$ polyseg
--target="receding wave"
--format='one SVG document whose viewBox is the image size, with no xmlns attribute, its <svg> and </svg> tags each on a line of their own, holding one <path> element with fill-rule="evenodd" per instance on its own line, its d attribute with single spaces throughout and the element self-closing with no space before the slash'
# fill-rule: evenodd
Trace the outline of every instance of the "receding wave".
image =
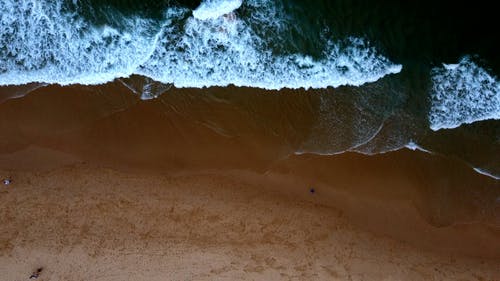
<svg viewBox="0 0 500 281">
<path fill-rule="evenodd" d="M 288 53 L 278 54 L 271 50 L 267 41 L 260 36 L 256 28 L 272 28 L 276 26 L 286 26 L 288 18 L 276 12 L 277 7 L 273 1 L 245 1 L 241 7 L 251 11 L 251 16 L 241 16 L 237 13 L 233 16 L 205 16 L 203 20 L 195 18 L 191 10 L 180 7 L 168 7 L 161 20 L 149 19 L 137 15 L 123 14 L 109 6 L 103 15 L 114 20 L 97 24 L 79 15 L 80 1 L 66 1 L 30 0 L 24 1 L 4 0 L 0 8 L 0 85 L 20 85 L 34 82 L 62 84 L 99 84 L 135 74 L 143 75 L 166 84 L 172 84 L 178 87 L 201 87 L 234 85 L 270 89 L 293 88 L 323 88 L 344 85 L 359 85 L 377 80 L 388 74 L 398 73 L 402 66 L 394 64 L 380 54 L 365 40 L 358 38 L 328 39 L 321 56 L 315 57 L 302 53 Z M 216 10 L 213 5 L 220 3 L 221 7 L 237 8 L 238 1 L 211 1 L 202 3 L 206 13 Z"/>
<path fill-rule="evenodd" d="M 475 63 L 471 58 L 467 56 L 461 59 L 458 64 L 443 64 L 443 67 L 433 69 L 432 81 L 433 83 L 431 95 L 431 108 L 429 116 L 430 124 L 431 129 L 436 130 L 447 128 L 455 128 L 461 125 L 489 119 L 500 119 L 500 84 L 497 79 Z"/>
<path fill-rule="evenodd" d="M 500 176 L 496 175 L 494 175 L 482 169 L 478 168 L 473 168 L 476 172 L 481 174 L 492 178 L 498 180 L 500 180 Z"/>
</svg>

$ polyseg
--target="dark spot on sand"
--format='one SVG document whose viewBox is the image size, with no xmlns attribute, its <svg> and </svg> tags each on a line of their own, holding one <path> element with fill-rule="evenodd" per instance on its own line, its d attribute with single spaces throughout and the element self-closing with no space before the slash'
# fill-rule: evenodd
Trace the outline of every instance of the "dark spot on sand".
<svg viewBox="0 0 500 281">
<path fill-rule="evenodd" d="M 33 279 L 37 279 L 40 275 L 41 271 L 42 273 L 43 267 L 38 268 L 33 274 L 32 272 L 32 275 L 28 278 Z"/>
</svg>

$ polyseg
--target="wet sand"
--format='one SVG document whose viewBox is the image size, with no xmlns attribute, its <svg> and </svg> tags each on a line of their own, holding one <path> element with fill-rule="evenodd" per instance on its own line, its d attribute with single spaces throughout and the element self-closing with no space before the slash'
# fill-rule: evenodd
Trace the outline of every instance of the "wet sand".
<svg viewBox="0 0 500 281">
<path fill-rule="evenodd" d="M 184 90 L 150 101 L 140 101 L 114 84 L 97 88 L 69 87 L 43 87 L 22 98 L 8 100 L 0 104 L 0 177 L 11 177 L 12 184 L 0 188 L 0 275 L 3 280 L 26 280 L 36 268 L 43 267 L 39 280 L 396 280 L 500 280 L 500 191 L 498 181 L 476 173 L 460 160 L 406 150 L 371 156 L 349 153 L 331 156 L 292 153 L 308 135 L 307 130 L 315 116 L 295 109 L 309 103 L 314 110 L 314 99 L 306 95 L 290 97 L 268 96 L 260 101 L 275 105 L 275 109 L 252 104 L 245 95 L 196 95 Z"/>
</svg>

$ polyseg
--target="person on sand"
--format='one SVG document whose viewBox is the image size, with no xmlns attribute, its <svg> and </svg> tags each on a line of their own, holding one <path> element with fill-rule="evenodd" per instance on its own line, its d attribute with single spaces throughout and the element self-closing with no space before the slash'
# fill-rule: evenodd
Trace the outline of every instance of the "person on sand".
<svg viewBox="0 0 500 281">
<path fill-rule="evenodd" d="M 3 184 L 6 185 L 10 185 L 12 182 L 13 181 L 9 178 L 7 178 L 3 180 Z"/>
<path fill-rule="evenodd" d="M 41 271 L 42 273 L 43 268 L 39 268 L 28 278 L 31 279 L 37 279 L 40 275 Z"/>
</svg>

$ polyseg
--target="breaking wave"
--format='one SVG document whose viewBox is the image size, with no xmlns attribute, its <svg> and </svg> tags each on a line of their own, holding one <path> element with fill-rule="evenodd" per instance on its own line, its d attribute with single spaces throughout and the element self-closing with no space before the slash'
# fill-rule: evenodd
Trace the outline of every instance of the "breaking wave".
<svg viewBox="0 0 500 281">
<path fill-rule="evenodd" d="M 377 80 L 388 74 L 398 73 L 402 66 L 394 64 L 380 54 L 362 38 L 326 39 L 321 57 L 315 57 L 302 53 L 275 53 L 269 47 L 269 38 L 261 38 L 255 28 L 260 25 L 262 29 L 288 25 L 287 16 L 276 17 L 278 8 L 273 1 L 217 1 L 207 1 L 194 11 L 180 7 L 167 7 L 161 20 L 150 19 L 134 15 L 124 14 L 111 7 L 101 12 L 107 20 L 97 24 L 79 14 L 83 8 L 79 1 L 47 0 L 5 0 L 0 8 L 0 85 L 20 85 L 34 82 L 66 85 L 71 84 L 100 84 L 134 74 L 143 75 L 166 84 L 172 84 L 177 87 L 202 87 L 234 85 L 270 89 L 293 88 L 323 88 L 344 85 L 359 85 Z M 212 12 L 217 10 L 214 6 L 222 8 L 221 12 L 229 12 L 239 7 L 239 3 L 250 16 L 236 14 L 230 17 L 219 16 Z M 278 35 L 275 40 L 283 39 Z"/>
<path fill-rule="evenodd" d="M 432 77 L 431 108 L 429 116 L 430 126 L 432 130 L 436 130 L 448 128 L 455 128 L 461 125 L 489 119 L 500 119 L 500 84 L 496 78 L 491 75 L 485 70 L 477 65 L 471 58 L 467 56 L 461 59 L 458 64 L 443 64 L 442 68 L 434 68 Z"/>
</svg>

